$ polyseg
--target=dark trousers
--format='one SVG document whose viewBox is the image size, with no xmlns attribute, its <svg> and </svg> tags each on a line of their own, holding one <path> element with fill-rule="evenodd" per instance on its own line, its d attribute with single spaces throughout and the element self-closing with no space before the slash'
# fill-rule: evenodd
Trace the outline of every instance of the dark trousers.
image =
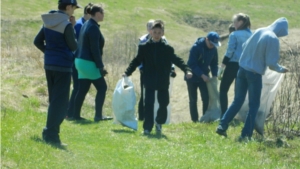
<svg viewBox="0 0 300 169">
<path fill-rule="evenodd" d="M 221 118 L 222 118 L 228 107 L 228 97 L 227 93 L 228 93 L 230 87 L 237 75 L 237 73 L 239 69 L 239 64 L 236 62 L 229 62 L 226 67 L 224 71 L 224 73 L 221 81 L 220 88 L 220 95 L 219 93 L 221 109 L 222 113 L 221 114 Z"/>
<path fill-rule="evenodd" d="M 144 104 L 144 93 L 143 89 L 144 91 L 143 78 L 143 74 L 141 71 L 140 76 L 140 86 L 141 90 L 140 94 L 141 93 L 139 102 L 138 107 L 138 116 L 139 120 L 142 120 L 140 121 L 144 120 L 145 109 Z"/>
<path fill-rule="evenodd" d="M 201 90 L 200 91 L 202 102 L 202 111 L 203 115 L 204 115 L 208 107 L 209 101 L 209 96 L 207 87 L 206 82 L 205 82 L 201 79 L 197 82 L 187 81 L 188 92 L 189 96 L 189 105 L 192 122 L 193 121 L 195 122 L 199 120 L 199 117 L 197 105 L 197 89 Z"/>
<path fill-rule="evenodd" d="M 48 70 L 46 70 L 46 76 L 48 89 L 49 99 L 49 103 L 47 119 L 46 126 L 43 131 L 43 136 L 46 141 L 58 141 L 59 139 L 60 126 L 64 119 L 66 115 L 68 104 L 70 88 L 71 78 L 71 72 L 63 72 Z"/>
<path fill-rule="evenodd" d="M 75 69 L 75 65 L 74 63 L 72 70 L 72 76 L 73 84 L 73 88 L 69 102 L 67 116 L 69 117 L 73 117 L 74 109 L 75 97 L 78 91 L 78 72 L 76 68 Z"/>
<path fill-rule="evenodd" d="M 154 123 L 154 110 L 155 94 L 155 90 L 153 89 L 146 88 L 145 93 L 145 120 L 143 126 L 144 130 L 146 130 L 151 131 L 153 127 Z M 157 124 L 163 124 L 166 122 L 167 118 L 167 107 L 169 103 L 169 93 L 168 89 L 163 89 L 165 90 L 158 90 L 157 93 L 157 98 L 159 105 L 158 111 L 157 112 L 157 116 L 155 120 Z"/>
<path fill-rule="evenodd" d="M 80 116 L 81 108 L 82 106 L 86 95 L 89 90 L 91 84 L 93 84 L 95 87 L 97 91 L 96 97 L 95 100 L 95 118 L 99 119 L 102 118 L 102 109 L 105 99 L 107 89 L 107 85 L 105 80 L 104 77 L 102 77 L 100 78 L 95 80 L 83 79 L 79 79 L 79 88 L 75 98 L 75 101 L 74 118 L 79 118 Z"/>
</svg>

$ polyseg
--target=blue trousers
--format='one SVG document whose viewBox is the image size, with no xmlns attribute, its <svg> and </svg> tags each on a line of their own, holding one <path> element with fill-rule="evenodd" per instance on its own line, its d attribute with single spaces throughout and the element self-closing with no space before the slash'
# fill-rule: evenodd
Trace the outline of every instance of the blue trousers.
<svg viewBox="0 0 300 169">
<path fill-rule="evenodd" d="M 247 92 L 248 90 L 249 107 L 249 111 L 248 111 L 244 127 L 243 127 L 241 135 L 243 137 L 252 137 L 253 132 L 254 128 L 256 115 L 258 111 L 260 104 L 260 99 L 262 87 L 262 75 L 252 72 L 246 70 L 240 67 L 237 76 L 235 87 L 235 94 L 233 103 L 230 106 L 225 113 L 223 117 L 220 122 L 221 127 L 222 126 L 223 130 L 227 130 L 228 129 L 228 125 L 232 120 L 238 112 L 242 106 L 244 102 Z"/>
<path fill-rule="evenodd" d="M 77 86 L 79 86 L 78 82 L 79 84 L 78 79 L 78 72 L 76 68 L 75 69 L 75 65 L 74 63 L 72 70 L 72 76 L 73 84 L 73 88 L 69 102 L 67 116 L 69 117 L 73 117 L 74 111 L 74 109 L 75 97 L 78 91 L 79 87 Z"/>
</svg>

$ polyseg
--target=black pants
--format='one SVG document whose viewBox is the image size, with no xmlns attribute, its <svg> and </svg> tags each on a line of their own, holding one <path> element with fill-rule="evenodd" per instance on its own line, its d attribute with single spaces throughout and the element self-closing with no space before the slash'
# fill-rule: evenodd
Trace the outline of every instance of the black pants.
<svg viewBox="0 0 300 169">
<path fill-rule="evenodd" d="M 73 88 L 69 102 L 68 110 L 67 115 L 69 117 L 73 117 L 74 111 L 74 109 L 75 97 L 78 91 L 78 87 L 79 89 L 78 85 L 79 81 L 78 83 L 78 73 L 76 67 L 75 69 L 75 65 L 74 63 L 72 70 L 72 76 L 73 84 Z"/>
<path fill-rule="evenodd" d="M 201 96 L 202 102 L 202 111 L 203 115 L 204 115 L 208 107 L 209 101 L 209 96 L 207 87 L 206 82 L 205 82 L 201 79 L 200 78 L 199 82 L 195 82 L 187 81 L 187 84 L 189 96 L 189 105 L 191 117 L 192 121 L 197 122 L 199 119 L 198 109 L 197 106 L 197 89 L 199 88 Z"/>
<path fill-rule="evenodd" d="M 228 107 L 228 98 L 227 94 L 231 85 L 235 78 L 236 78 L 239 67 L 239 64 L 236 62 L 229 62 L 226 67 L 224 71 L 224 73 L 221 81 L 220 88 L 220 102 L 222 114 L 221 113 L 221 118 L 222 118 Z"/>
<path fill-rule="evenodd" d="M 105 80 L 104 77 L 102 77 L 100 78 L 95 80 L 83 79 L 79 79 L 79 89 L 76 95 L 75 100 L 74 118 L 79 118 L 80 116 L 81 108 L 82 106 L 86 95 L 89 90 L 91 84 L 93 84 L 95 87 L 97 91 L 96 97 L 95 100 L 95 119 L 101 119 L 102 117 L 102 109 L 105 99 L 107 89 L 107 85 Z"/>
<path fill-rule="evenodd" d="M 147 88 L 145 90 L 145 120 L 143 126 L 144 130 L 146 130 L 151 131 L 153 127 L 154 123 L 154 112 L 155 94 L 155 90 Z M 158 90 L 157 93 L 157 97 L 159 105 L 158 111 L 157 112 L 157 116 L 155 120 L 157 124 L 163 124 L 166 122 L 167 118 L 167 107 L 169 103 L 169 93 L 168 89 L 163 89 L 165 90 Z"/>
<path fill-rule="evenodd" d="M 43 131 L 43 138 L 47 141 L 59 141 L 59 138 L 60 126 L 64 119 L 66 115 L 68 104 L 70 88 L 71 78 L 71 72 L 63 72 L 48 70 L 46 70 L 46 76 L 48 89 L 49 99 L 49 103 L 47 119 L 46 126 Z"/>
<path fill-rule="evenodd" d="M 140 121 L 144 120 L 145 113 L 144 100 L 144 93 L 143 89 L 144 91 L 143 80 L 143 74 L 141 71 L 140 76 L 140 86 L 141 90 L 140 94 L 141 93 L 139 102 L 138 107 L 138 116 L 139 120 L 142 120 Z"/>
</svg>

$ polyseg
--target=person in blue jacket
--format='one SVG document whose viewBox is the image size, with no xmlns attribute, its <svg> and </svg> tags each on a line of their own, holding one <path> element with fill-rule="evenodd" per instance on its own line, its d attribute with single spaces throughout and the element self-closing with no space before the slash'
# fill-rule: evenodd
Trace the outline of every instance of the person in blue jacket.
<svg viewBox="0 0 300 169">
<path fill-rule="evenodd" d="M 69 102 L 68 110 L 66 118 L 68 120 L 72 120 L 73 118 L 74 109 L 74 105 L 75 97 L 78 91 L 78 73 L 76 67 L 75 69 L 75 64 L 73 64 L 72 71 L 73 88 Z M 89 19 L 90 19 L 90 15 L 87 12 L 88 7 L 92 5 L 90 2 L 84 9 L 84 16 L 77 20 L 74 26 L 76 38 L 78 42 L 78 40 L 81 28 L 85 22 Z"/>
<path fill-rule="evenodd" d="M 251 24 L 249 16 L 245 14 L 241 13 L 240 13 L 233 16 L 233 24 L 235 28 L 235 31 L 230 34 L 229 37 L 227 50 L 218 73 L 218 78 L 221 79 L 220 89 L 220 93 L 219 98 L 220 96 L 221 114 L 221 119 L 227 109 L 228 105 L 228 98 L 227 94 L 232 83 L 236 77 L 239 67 L 239 61 L 242 50 L 242 46 L 245 41 L 252 35 L 252 33 L 250 29 Z"/>
<path fill-rule="evenodd" d="M 59 136 L 60 130 L 60 126 L 66 115 L 68 104 L 70 88 L 72 67 L 74 58 L 73 52 L 77 49 L 77 43 L 75 38 L 73 26 L 69 21 L 69 17 L 73 15 L 75 9 L 80 7 L 77 4 L 76 0 L 58 0 L 58 11 L 52 10 L 47 14 L 43 14 L 42 18 L 44 25 L 34 39 L 34 45 L 44 53 L 44 67 L 46 74 L 49 98 L 49 103 L 47 121 L 42 133 L 42 137 L 45 142 L 53 144 L 64 145 L 61 141 Z"/>
<path fill-rule="evenodd" d="M 251 140 L 254 128 L 255 120 L 260 104 L 260 100 L 262 87 L 262 76 L 265 72 L 267 67 L 271 68 L 270 69 L 280 73 L 284 73 L 288 72 L 288 69 L 278 64 L 279 58 L 279 41 L 278 37 L 280 37 L 288 35 L 288 22 L 286 18 L 279 18 L 270 25 L 270 26 L 262 28 L 256 30 L 252 35 L 243 45 L 243 50 L 239 62 L 240 67 L 238 71 L 237 78 L 235 84 L 235 94 L 234 99 L 232 103 L 225 113 L 218 126 L 216 132 L 218 134 L 227 137 L 227 133 L 228 125 L 238 112 L 241 108 L 244 102 L 246 96 L 248 91 L 249 106 L 249 110 L 247 114 L 246 120 L 240 136 L 238 141 L 246 141 Z"/>
<path fill-rule="evenodd" d="M 220 36 L 215 32 L 209 32 L 206 37 L 202 37 L 197 39 L 197 40 L 191 48 L 189 58 L 187 64 L 192 70 L 194 76 L 190 79 L 186 79 L 189 97 L 189 106 L 190 110 L 191 118 L 193 122 L 199 122 L 199 116 L 197 106 L 197 91 L 199 88 L 202 100 L 202 110 L 203 116 L 208 108 L 209 101 L 209 97 L 208 90 L 206 84 L 209 80 L 209 75 L 210 71 L 213 77 L 217 77 L 218 67 L 218 56 L 217 47 L 221 46 L 221 43 L 219 42 Z"/>
<path fill-rule="evenodd" d="M 102 62 L 103 49 L 105 42 L 104 37 L 99 28 L 98 22 L 103 21 L 104 17 L 104 9 L 99 5 L 95 4 L 87 7 L 87 13 L 91 15 L 91 18 L 87 21 L 83 25 L 80 32 L 78 44 L 78 48 L 75 53 L 76 57 L 75 62 L 76 68 L 78 72 L 79 88 L 75 98 L 75 106 L 74 111 L 73 120 L 86 120 L 80 116 L 83 103 L 86 95 L 92 83 L 95 87 L 97 91 L 95 101 L 95 112 L 94 121 L 98 122 L 102 120 L 110 120 L 113 118 L 104 116 L 103 117 L 102 110 L 105 99 L 107 89 L 107 85 L 104 77 L 107 73 L 104 67 L 103 60 Z"/>
</svg>

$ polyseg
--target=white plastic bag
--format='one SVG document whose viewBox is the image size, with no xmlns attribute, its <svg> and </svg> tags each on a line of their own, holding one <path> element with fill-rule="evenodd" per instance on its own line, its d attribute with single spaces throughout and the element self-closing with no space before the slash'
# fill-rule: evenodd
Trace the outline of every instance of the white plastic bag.
<svg viewBox="0 0 300 169">
<path fill-rule="evenodd" d="M 275 98 L 277 92 L 284 77 L 284 74 L 278 73 L 274 71 L 267 69 L 265 75 L 262 76 L 262 81 L 263 85 L 262 89 L 261 94 L 260 106 L 256 117 L 255 124 L 255 129 L 259 134 L 263 135 L 264 131 L 264 123 L 266 119 L 267 116 L 269 115 L 271 106 Z M 243 122 L 245 122 L 247 114 L 249 110 L 249 108 L 248 103 L 249 105 L 248 94 L 242 107 L 235 118 Z"/>
<path fill-rule="evenodd" d="M 155 96 L 154 111 L 154 123 L 157 115 L 157 113 L 159 106 L 157 98 L 157 91 L 155 91 Z M 171 103 L 169 103 L 169 105 L 167 107 L 167 111 L 168 111 L 167 115 L 167 119 L 165 123 L 163 124 L 168 124 L 170 123 L 171 109 Z M 172 77 L 170 77 L 169 92 L 169 96 L 171 99 L 172 89 L 174 78 Z"/>
<path fill-rule="evenodd" d="M 206 84 L 208 89 L 209 97 L 209 103 L 208 108 L 204 115 L 201 117 L 199 121 L 204 123 L 216 121 L 220 119 L 221 113 L 220 105 L 219 100 L 218 83 L 218 82 L 217 78 L 211 78 Z"/>
<path fill-rule="evenodd" d="M 135 116 L 135 110 L 136 98 L 134 88 L 134 86 L 131 80 L 127 77 L 120 79 L 117 84 L 113 94 L 112 105 L 113 110 L 115 118 L 114 119 L 114 123 L 117 124 L 121 124 L 132 129 L 137 130 L 138 126 L 138 124 L 137 120 Z"/>
</svg>

